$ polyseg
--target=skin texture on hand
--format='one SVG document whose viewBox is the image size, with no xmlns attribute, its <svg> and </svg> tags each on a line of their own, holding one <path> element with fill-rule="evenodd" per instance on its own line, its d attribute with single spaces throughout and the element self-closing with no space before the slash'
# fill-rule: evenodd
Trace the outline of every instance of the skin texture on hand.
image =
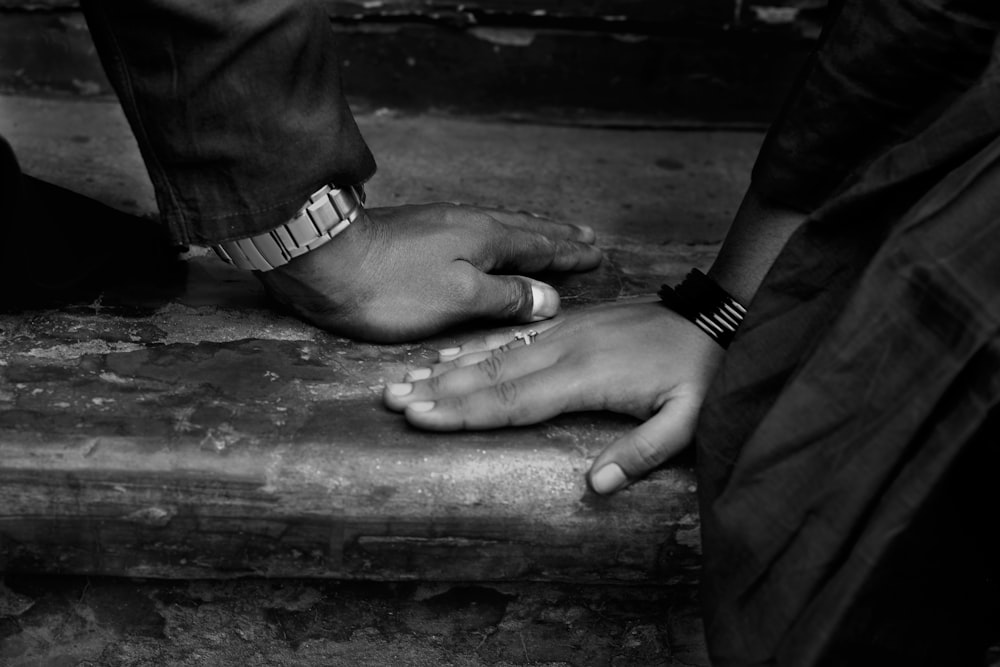
<svg viewBox="0 0 1000 667">
<path fill-rule="evenodd" d="M 607 410 L 635 416 L 645 422 L 611 444 L 595 460 L 587 477 L 597 493 L 613 493 L 646 474 L 690 444 L 703 397 L 725 351 L 695 326 L 654 300 L 598 306 L 531 326 L 540 333 L 530 345 L 512 341 L 511 331 L 465 342 L 460 348 L 441 351 L 439 364 L 409 372 L 402 383 L 388 384 L 382 396 L 387 407 L 404 413 L 409 424 L 428 430 L 487 429 L 537 423 L 568 411 Z"/>
<path fill-rule="evenodd" d="M 362 217 L 330 242 L 272 271 L 257 274 L 270 295 L 302 318 L 331 332 L 361 340 L 386 343 L 420 339 L 469 320 L 501 321 L 527 323 L 554 317 L 559 308 L 559 296 L 551 286 L 523 276 L 530 273 L 584 271 L 597 267 L 603 258 L 590 228 L 547 221 L 530 214 L 448 204 L 424 205 L 366 209 Z"/>
<path fill-rule="evenodd" d="M 512 332 L 493 334 L 441 353 L 440 364 L 410 372 L 403 382 L 388 385 L 382 396 L 387 407 L 404 413 L 408 423 L 427 430 L 483 429 L 537 423 L 567 411 L 608 410 L 635 416 L 645 422 L 606 448 L 594 461 L 587 477 L 597 493 L 613 493 L 647 474 L 690 443 L 705 395 L 725 351 L 698 328 L 657 302 L 631 302 L 593 308 L 532 325 L 539 334 L 531 345 L 512 341 Z M 751 185 L 709 275 L 747 307 L 785 242 L 806 219 L 806 214 L 767 200 Z"/>
</svg>

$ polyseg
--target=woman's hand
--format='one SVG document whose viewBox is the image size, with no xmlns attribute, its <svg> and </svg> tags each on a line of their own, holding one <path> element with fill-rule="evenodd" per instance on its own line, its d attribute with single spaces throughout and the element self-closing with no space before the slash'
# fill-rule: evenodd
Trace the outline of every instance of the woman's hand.
<svg viewBox="0 0 1000 667">
<path fill-rule="evenodd" d="M 528 345 L 505 332 L 466 342 L 461 347 L 440 351 L 440 362 L 432 367 L 410 371 L 402 383 L 386 385 L 384 403 L 393 410 L 402 411 L 410 424 L 428 430 L 486 429 L 537 423 L 568 411 L 607 410 L 634 416 L 645 422 L 609 446 L 595 460 L 588 475 L 592 488 L 599 493 L 612 493 L 650 472 L 690 443 L 702 401 L 724 350 L 696 327 L 657 302 L 642 301 L 596 307 L 533 325 L 538 334 Z"/>
</svg>

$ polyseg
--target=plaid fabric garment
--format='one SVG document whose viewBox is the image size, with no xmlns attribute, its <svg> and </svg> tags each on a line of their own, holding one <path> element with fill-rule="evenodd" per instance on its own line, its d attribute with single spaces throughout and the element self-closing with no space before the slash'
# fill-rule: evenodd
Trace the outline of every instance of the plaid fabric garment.
<svg viewBox="0 0 1000 667">
<path fill-rule="evenodd" d="M 756 297 L 705 403 L 696 437 L 703 529 L 703 596 L 708 645 L 715 667 L 742 665 L 880 665 L 981 665 L 997 621 L 1000 514 L 994 478 L 1000 462 L 1000 91 L 1000 3 L 857 2 L 835 6 L 820 49 L 765 144 L 755 170 L 755 184 L 767 195 L 814 212 L 785 248 Z"/>
</svg>

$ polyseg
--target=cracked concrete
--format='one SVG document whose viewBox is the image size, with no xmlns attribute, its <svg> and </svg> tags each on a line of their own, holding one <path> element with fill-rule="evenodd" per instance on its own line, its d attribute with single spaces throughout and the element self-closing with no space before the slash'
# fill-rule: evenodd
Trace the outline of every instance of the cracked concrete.
<svg viewBox="0 0 1000 667">
<path fill-rule="evenodd" d="M 543 667 L 682 667 L 707 666 L 691 589 L 596 587 L 546 584 L 364 583 L 294 580 L 143 582 L 81 577 L 51 578 L 9 576 L 0 589 L 0 660 L 6 667 L 77 666 L 117 667 L 143 665 L 162 667 L 319 666 L 502 667 L 520 665 Z"/>
</svg>

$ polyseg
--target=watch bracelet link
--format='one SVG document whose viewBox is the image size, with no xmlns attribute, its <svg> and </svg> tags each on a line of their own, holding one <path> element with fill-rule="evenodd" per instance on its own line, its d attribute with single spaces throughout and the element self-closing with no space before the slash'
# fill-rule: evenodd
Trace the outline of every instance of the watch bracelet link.
<svg viewBox="0 0 1000 667">
<path fill-rule="evenodd" d="M 331 185 L 325 185 L 310 196 L 308 202 L 287 222 L 265 233 L 211 246 L 217 255 L 224 261 L 242 269 L 260 271 L 269 271 L 321 246 L 328 242 L 354 222 L 362 214 L 365 194 L 362 186 L 350 186 L 341 188 Z"/>
<path fill-rule="evenodd" d="M 663 304 L 697 326 L 725 349 L 733 339 L 747 312 L 744 306 L 710 278 L 697 269 L 692 269 L 680 284 L 672 288 L 663 284 L 658 293 Z"/>
</svg>

